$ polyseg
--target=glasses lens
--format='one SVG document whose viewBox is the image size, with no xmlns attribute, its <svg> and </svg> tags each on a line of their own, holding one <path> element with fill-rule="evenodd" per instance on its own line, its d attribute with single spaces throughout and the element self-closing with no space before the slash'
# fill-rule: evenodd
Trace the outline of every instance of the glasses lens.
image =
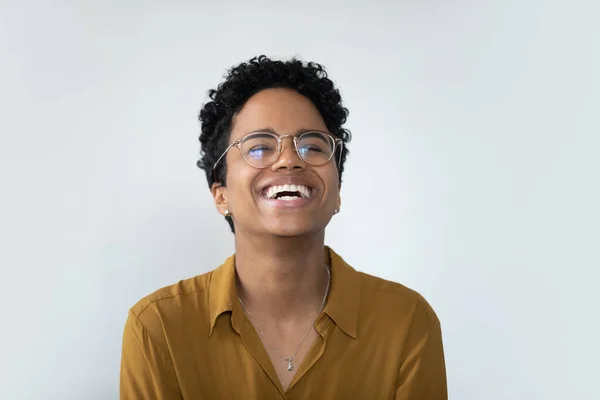
<svg viewBox="0 0 600 400">
<path fill-rule="evenodd" d="M 304 161 L 310 164 L 317 165 L 321 165 L 326 163 L 331 159 L 334 149 L 334 140 L 331 136 L 318 132 L 306 132 L 299 137 L 297 141 L 297 146 L 298 152 Z"/>
<path fill-rule="evenodd" d="M 257 132 L 258 133 L 251 134 L 245 137 L 241 144 L 242 154 L 246 161 L 252 165 L 258 167 L 263 167 L 275 162 L 278 156 L 277 152 L 278 142 L 276 137 L 269 133 L 265 133 Z"/>
</svg>

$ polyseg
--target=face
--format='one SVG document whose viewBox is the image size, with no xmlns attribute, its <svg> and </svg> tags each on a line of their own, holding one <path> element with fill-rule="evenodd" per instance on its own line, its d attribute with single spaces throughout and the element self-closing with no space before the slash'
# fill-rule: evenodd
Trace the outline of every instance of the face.
<svg viewBox="0 0 600 400">
<path fill-rule="evenodd" d="M 224 215 L 226 209 L 230 211 L 235 225 L 236 235 L 249 233 L 254 235 L 297 236 L 314 233 L 322 232 L 335 212 L 340 206 L 339 178 L 335 156 L 324 165 L 316 166 L 305 163 L 294 150 L 293 138 L 283 138 L 281 155 L 275 163 L 265 168 L 256 168 L 246 162 L 237 148 L 232 147 L 226 155 L 227 170 L 226 187 L 214 183 L 212 190 L 213 196 L 219 212 Z M 309 99 L 290 89 L 266 89 L 252 96 L 234 118 L 229 143 L 236 141 L 249 133 L 261 130 L 269 130 L 281 135 L 293 135 L 309 130 L 328 131 L 319 112 Z M 286 196 L 279 198 L 284 185 L 295 185 L 285 189 L 297 189 L 301 197 Z"/>
</svg>

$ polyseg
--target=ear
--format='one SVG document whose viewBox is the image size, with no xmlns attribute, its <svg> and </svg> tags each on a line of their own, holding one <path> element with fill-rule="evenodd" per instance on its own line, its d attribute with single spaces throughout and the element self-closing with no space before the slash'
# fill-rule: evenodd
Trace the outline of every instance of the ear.
<svg viewBox="0 0 600 400">
<path fill-rule="evenodd" d="M 220 183 L 216 182 L 211 185 L 211 191 L 215 205 L 218 211 L 221 215 L 225 216 L 225 212 L 228 208 L 226 189 L 227 188 Z"/>
<path fill-rule="evenodd" d="M 336 209 L 338 210 L 338 213 L 341 209 L 341 183 L 340 183 L 338 191 L 338 197 L 336 205 Z"/>
</svg>

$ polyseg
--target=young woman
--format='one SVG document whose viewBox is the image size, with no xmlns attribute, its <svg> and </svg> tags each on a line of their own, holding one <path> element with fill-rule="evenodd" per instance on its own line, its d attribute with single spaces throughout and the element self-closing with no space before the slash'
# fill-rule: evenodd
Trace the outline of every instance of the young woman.
<svg viewBox="0 0 600 400">
<path fill-rule="evenodd" d="M 341 207 L 340 186 L 350 133 L 343 128 L 348 112 L 342 105 L 340 95 L 320 65 L 297 60 L 277 61 L 261 56 L 231 69 L 223 83 L 209 92 L 210 100 L 200 112 L 202 155 L 198 165 L 204 169 L 218 212 L 224 216 L 234 233 L 235 253 L 214 271 L 166 287 L 141 300 L 131 309 L 124 333 L 121 373 L 121 399 L 447 399 L 446 381 L 440 324 L 433 310 L 419 294 L 401 285 L 356 271 L 324 243 L 325 228 Z"/>
</svg>

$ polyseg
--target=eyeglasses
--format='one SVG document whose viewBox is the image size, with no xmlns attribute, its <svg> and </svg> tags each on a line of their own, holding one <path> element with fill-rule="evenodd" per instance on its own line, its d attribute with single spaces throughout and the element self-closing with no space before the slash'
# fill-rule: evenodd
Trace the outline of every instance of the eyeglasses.
<svg viewBox="0 0 600 400">
<path fill-rule="evenodd" d="M 258 131 L 249 134 L 235 141 L 228 146 L 212 167 L 213 175 L 215 182 L 218 181 L 215 172 L 215 168 L 233 146 L 237 147 L 245 161 L 252 166 L 258 168 L 267 168 L 278 160 L 282 152 L 283 148 L 282 143 L 284 138 L 289 137 L 293 139 L 294 148 L 299 158 L 308 164 L 315 166 L 323 165 L 330 161 L 335 153 L 336 149 L 340 149 L 339 154 L 338 166 L 341 159 L 343 144 L 342 139 L 336 138 L 330 134 L 318 131 L 307 131 L 297 136 L 291 135 L 278 135 L 272 132 Z"/>
</svg>

